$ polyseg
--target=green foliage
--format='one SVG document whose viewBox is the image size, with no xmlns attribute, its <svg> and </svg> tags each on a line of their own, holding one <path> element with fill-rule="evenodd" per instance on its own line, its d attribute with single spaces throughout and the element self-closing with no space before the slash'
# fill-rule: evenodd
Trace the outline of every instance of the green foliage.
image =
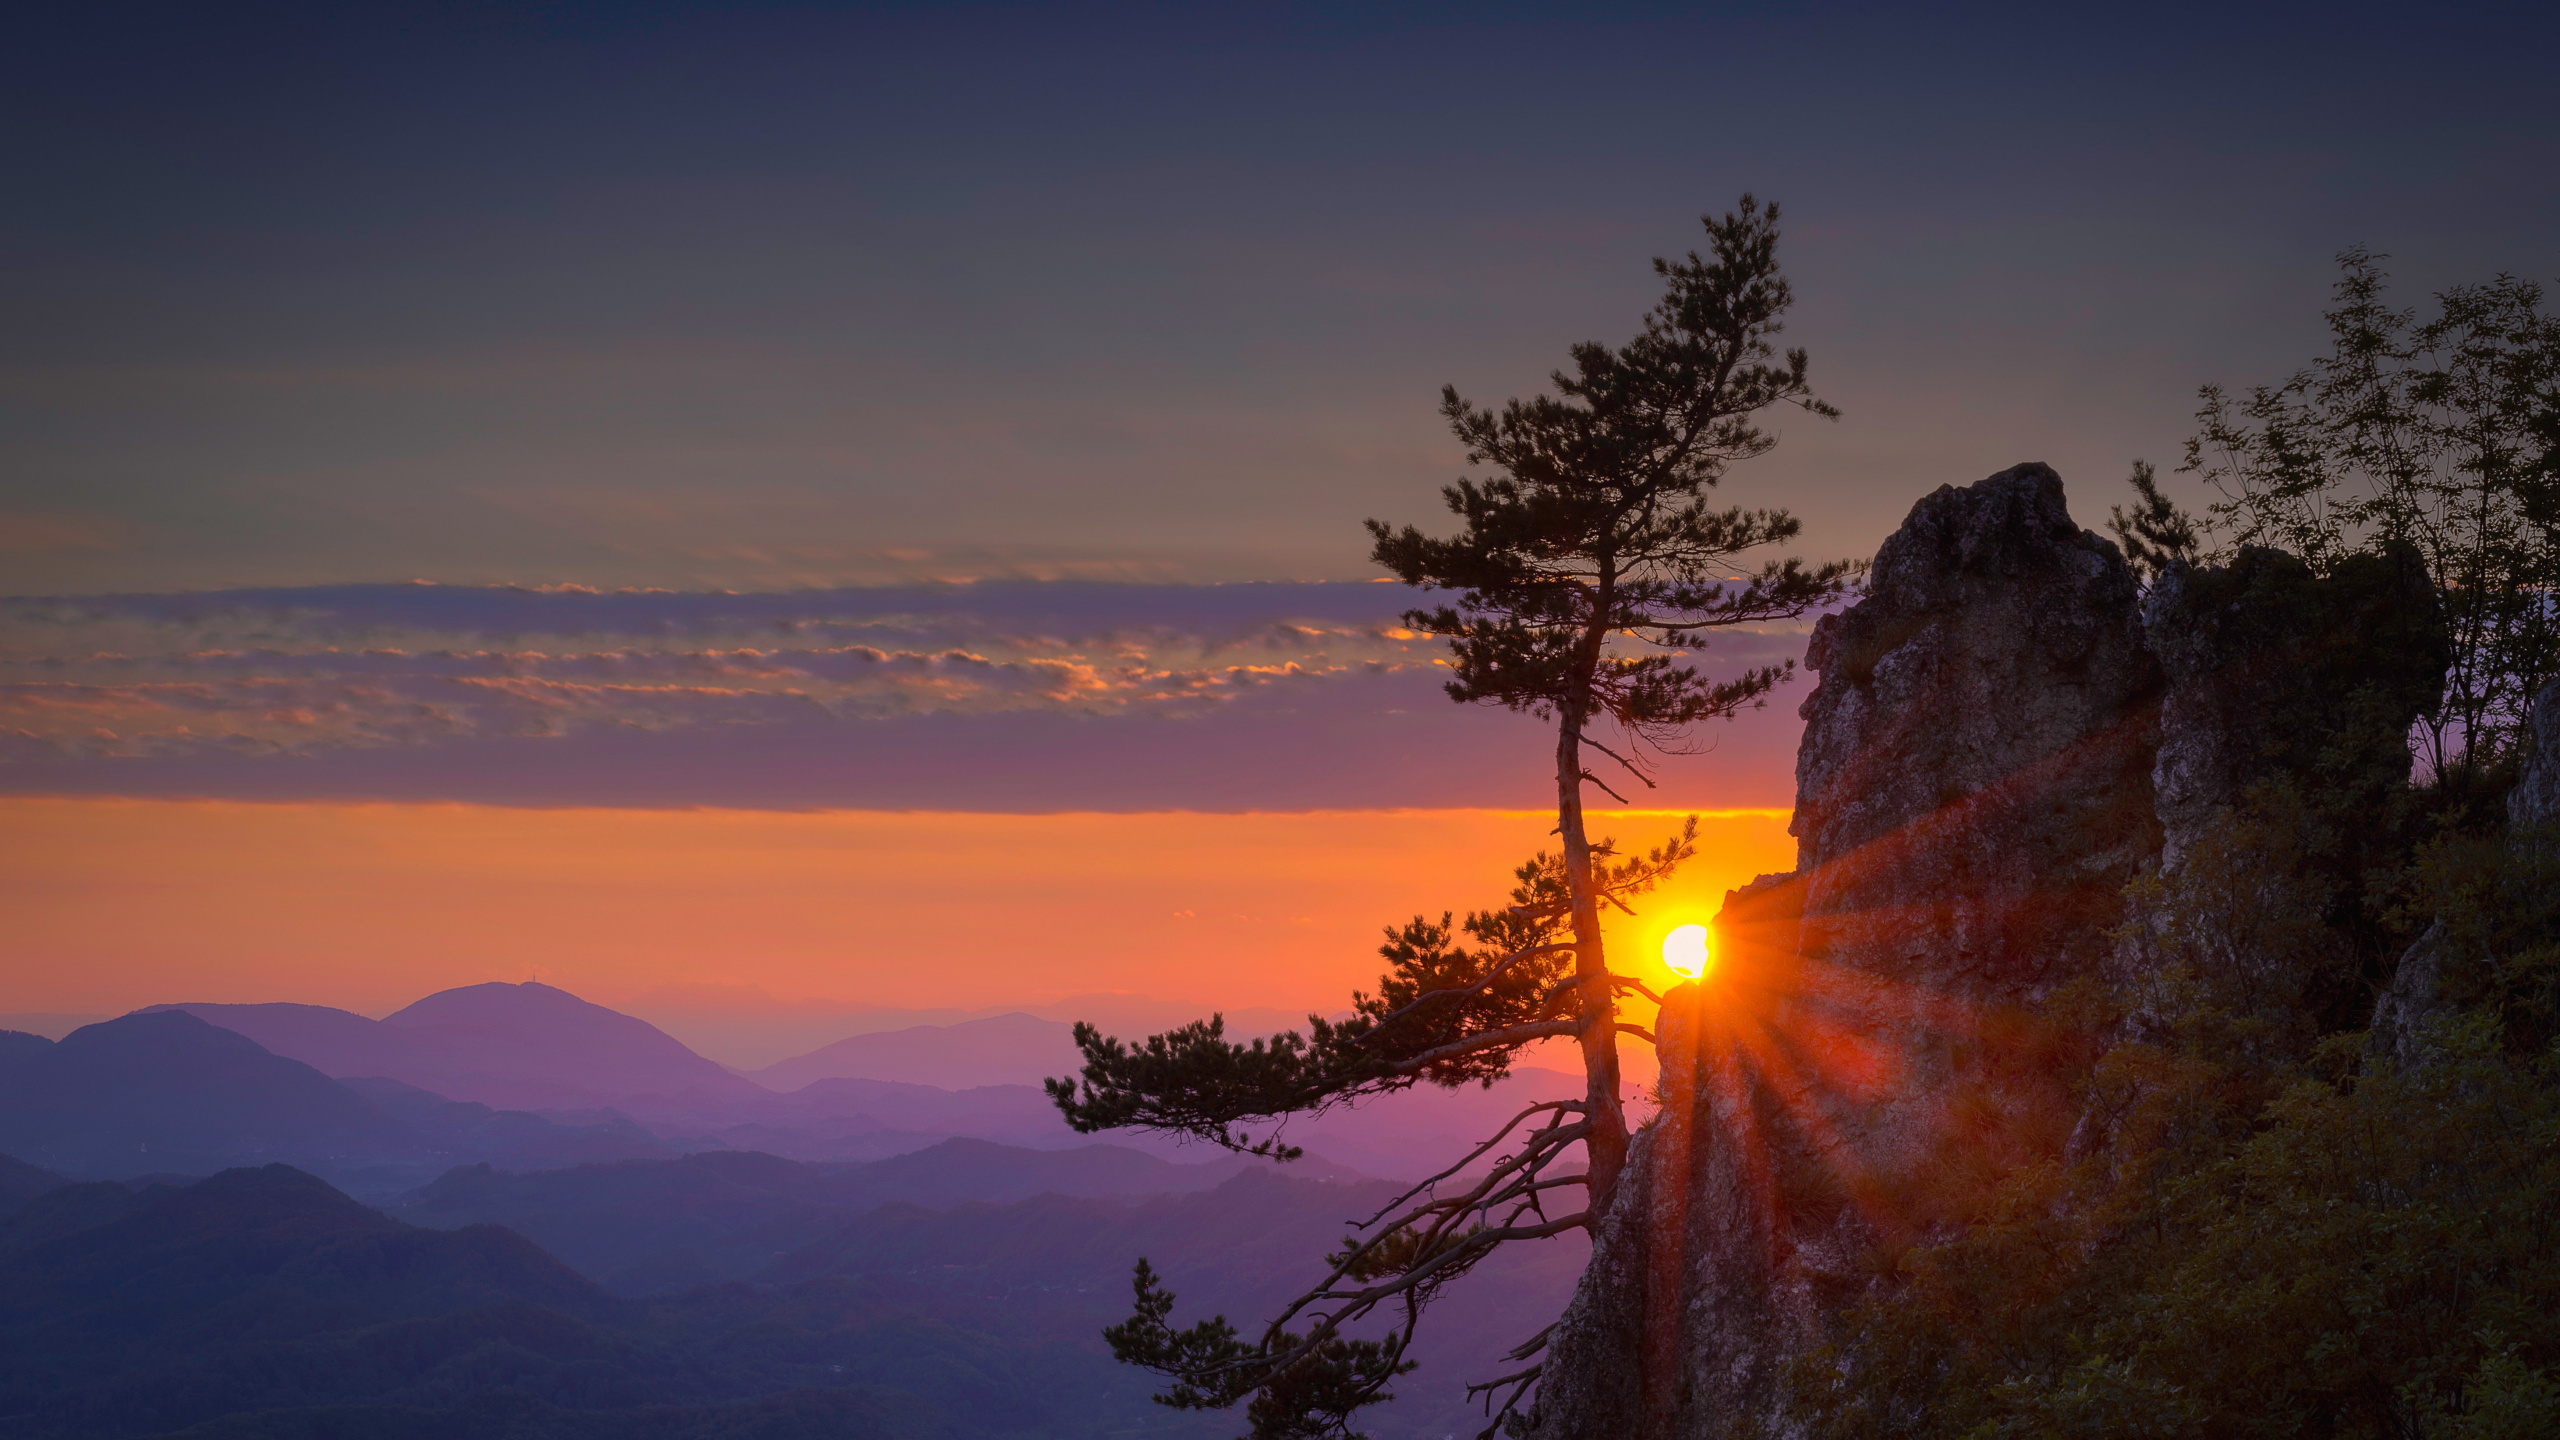
<svg viewBox="0 0 2560 1440">
<path fill-rule="evenodd" d="M 2456 1414 L 2437 1397 L 2421 1394 L 2409 1396 L 2414 1409 L 2431 1417 L 2428 1434 L 2446 1440 L 2536 1440 L 2560 1433 L 2560 1384 L 2548 1372 L 2526 1366 L 2510 1344 L 2486 1355 L 2465 1381 L 2466 1406 Z M 2495 1334 L 2483 1334 L 2484 1342 L 2495 1342 Z"/>
<path fill-rule="evenodd" d="M 1509 907 L 1472 912 L 1460 927 L 1477 945 L 1458 944 L 1448 915 L 1389 928 L 1379 952 L 1390 964 L 1374 995 L 1355 991 L 1351 1016 L 1338 1021 L 1310 1015 L 1308 1029 L 1240 1043 L 1226 1039 L 1219 1015 L 1130 1045 L 1080 1023 L 1074 1033 L 1085 1060 L 1080 1080 L 1052 1079 L 1045 1086 L 1072 1126 L 1083 1132 L 1134 1126 L 1180 1132 L 1249 1154 L 1294 1158 L 1300 1151 L 1282 1142 L 1278 1128 L 1254 1136 L 1239 1126 L 1311 1113 L 1425 1082 L 1451 1088 L 1500 1080 L 1522 1046 L 1577 1031 L 1579 996 L 1562 978 L 1573 952 L 1565 935 L 1568 903 L 1560 858 L 1542 853 L 1517 868 Z M 1606 838 L 1595 847 L 1600 893 L 1616 901 L 1646 893 L 1695 853 L 1696 820 L 1692 816 L 1672 840 L 1621 861 Z"/>
<path fill-rule="evenodd" d="M 2150 882 L 2146 939 L 2157 971 L 2115 1000 L 2121 1042 L 2079 1073 L 2084 1133 L 2069 1153 L 2012 1170 L 1980 1216 L 1917 1247 L 1875 1258 L 1865 1294 L 1790 1375 L 1790 1406 L 1822 1437 L 2431 1437 L 2552 1433 L 2560 1362 L 2560 1053 L 2550 1012 L 2560 965 L 2560 897 L 2548 851 L 2515 838 L 2439 837 L 2407 864 L 2408 908 L 2460 956 L 2425 1064 L 2395 1068 L 2356 1031 L 2324 1030 L 2302 998 L 2340 963 L 2300 805 L 2256 807 L 2198 843 L 2175 880 Z"/>
<path fill-rule="evenodd" d="M 1772 343 L 1793 296 L 1775 261 L 1778 209 L 1745 196 L 1738 211 L 1705 221 L 1711 257 L 1654 262 L 1667 290 L 1635 339 L 1619 349 L 1588 342 L 1572 347 L 1573 371 L 1553 374 L 1554 394 L 1487 410 L 1445 389 L 1441 409 L 1472 464 L 1491 464 L 1496 474 L 1447 486 L 1443 499 L 1466 528 L 1448 540 L 1370 520 L 1374 561 L 1410 584 L 1460 593 L 1459 601 L 1408 613 L 1406 624 L 1450 640 L 1454 669 L 1449 694 L 1557 718 L 1575 733 L 1604 713 L 1636 736 L 1662 744 L 1696 721 L 1733 715 L 1785 679 L 1792 663 L 1712 683 L 1668 653 L 1627 653 L 1609 646 L 1627 640 L 1682 654 L 1702 648 L 1713 628 L 1798 616 L 1840 594 L 1852 566 L 1773 558 L 1746 575 L 1733 568 L 1741 556 L 1795 538 L 1801 525 L 1783 510 L 1711 509 L 1704 496 L 1735 462 L 1765 453 L 1775 442 L 1754 417 L 1777 405 L 1831 418 L 1838 412 L 1811 394 L 1803 350 L 1778 355 Z"/>
<path fill-rule="evenodd" d="M 1792 294 L 1776 263 L 1777 211 L 1745 195 L 1737 212 L 1704 219 L 1709 254 L 1654 262 L 1666 291 L 1627 345 L 1577 344 L 1550 395 L 1487 410 L 1445 389 L 1441 410 L 1472 464 L 1493 469 L 1443 491 L 1464 530 L 1445 539 L 1371 520 L 1372 559 L 1404 582 L 1456 598 L 1407 613 L 1406 624 L 1450 642 L 1453 700 L 1496 703 L 1555 722 L 1558 854 L 1520 867 L 1511 906 L 1390 929 L 1378 993 L 1355 995 L 1351 1016 L 1245 1044 L 1227 1040 L 1220 1016 L 1130 1045 L 1080 1024 L 1081 1077 L 1048 1081 L 1048 1093 L 1081 1132 L 1133 1125 L 1183 1132 L 1252 1154 L 1293 1157 L 1279 1133 L 1288 1118 L 1419 1084 L 1492 1083 L 1524 1044 L 1569 1036 L 1582 1048 L 1585 1098 L 1536 1104 L 1361 1227 L 1319 1281 L 1251 1343 L 1219 1319 L 1174 1332 L 1167 1297 L 1140 1266 L 1137 1313 L 1111 1333 L 1116 1354 L 1169 1376 L 1168 1404 L 1216 1407 L 1248 1396 L 1257 1436 L 1341 1434 L 1355 1408 L 1381 1397 L 1432 1293 L 1498 1245 L 1584 1227 L 1608 1206 L 1629 1148 L 1616 1046 L 1619 995 L 1642 985 L 1608 968 L 1599 915 L 1657 884 L 1694 851 L 1695 820 L 1669 843 L 1629 860 L 1586 835 L 1582 786 L 1619 794 L 1585 767 L 1585 746 L 1652 785 L 1645 750 L 1677 751 L 1683 727 L 1755 706 L 1793 667 L 1760 667 L 1718 682 L 1681 663 L 1721 627 L 1800 616 L 1843 593 L 1854 567 L 1774 558 L 1745 573 L 1740 560 L 1799 533 L 1786 511 L 1710 507 L 1705 496 L 1733 464 L 1771 448 L 1756 416 L 1776 405 L 1835 416 L 1808 388 L 1806 354 L 1774 348 Z M 1391 1305 L 1399 1312 L 1389 1341 L 1349 1340 L 1342 1328 Z M 1509 1388 L 1497 1428 L 1539 1370 L 1536 1364 L 1492 1384 Z M 1583 1191 L 1583 1211 L 1550 1216 L 1549 1191 Z M 1580 1175 L 1550 1177 L 1546 1169 L 1577 1149 L 1586 1163 Z M 1622 731 L 1620 751 L 1592 731 L 1604 716 Z M 1492 1158 L 1482 1180 L 1457 1179 L 1472 1162 Z M 1303 1311 L 1310 1323 L 1303 1336 L 1282 1327 Z"/>
<path fill-rule="evenodd" d="M 1353 1435 L 1349 1422 L 1356 1408 L 1392 1399 L 1387 1383 L 1414 1366 L 1402 1358 L 1406 1335 L 1384 1342 L 1331 1335 L 1316 1339 L 1274 1328 L 1257 1342 L 1245 1342 L 1223 1315 L 1175 1331 L 1167 1321 L 1176 1300 L 1143 1257 L 1133 1272 L 1133 1316 L 1103 1332 L 1116 1359 L 1173 1377 L 1156 1402 L 1175 1409 L 1225 1409 L 1249 1398 L 1247 1417 L 1254 1440 L 1315 1440 Z"/>
<path fill-rule="evenodd" d="M 2371 989 L 2428 922 L 2389 902 L 2408 885 L 2407 867 L 2424 836 L 2477 827 L 2486 795 L 2477 782 L 2411 788 L 2409 731 L 2435 704 L 2450 652 L 2441 607 L 2413 548 L 2394 542 L 2378 552 L 2345 556 L 2320 576 L 2292 555 L 2245 545 L 2216 569 L 2180 571 L 2153 591 L 2152 631 L 2167 663 L 2196 677 L 2198 704 L 2209 706 L 2229 765 L 2250 779 L 2241 811 L 2208 828 L 2169 889 L 2155 879 L 2137 884 L 2130 897 L 2156 978 L 2188 973 L 2215 977 L 2227 1009 L 2309 1035 L 2361 1024 L 2371 1009 Z"/>
<path fill-rule="evenodd" d="M 2437 976 L 2441 1002 L 2478 1013 L 2515 1053 L 2534 1053 L 2560 1044 L 2560 837 L 2544 832 L 2499 836 L 2455 832 L 2430 840 L 2414 858 L 2401 911 L 2403 924 L 2428 923 L 2431 940 L 2447 959 Z"/>
<path fill-rule="evenodd" d="M 2551 605 L 2560 572 L 2560 317 L 2543 313 L 2539 286 L 2510 276 L 2445 291 L 2432 319 L 2387 307 L 2382 257 L 2359 248 L 2344 252 L 2329 321 L 2332 350 L 2286 380 L 2236 396 L 2207 385 L 2182 470 L 2197 474 L 2221 495 L 2208 514 L 2233 545 L 2274 545 L 2325 573 L 2349 557 L 2395 542 L 2414 546 L 2445 602 L 2453 643 L 2443 708 L 2429 717 L 2426 758 L 2439 773 L 2483 767 L 2514 746 L 2530 698 L 2560 672 L 2560 616 Z"/>
<path fill-rule="evenodd" d="M 2197 519 L 2180 507 L 2158 487 L 2155 467 L 2146 460 L 2134 460 L 2127 483 L 2136 491 L 2137 501 L 2132 510 L 2122 506 L 2112 507 L 2107 528 L 2116 536 L 2131 568 L 2147 584 L 2176 563 L 2195 564 L 2202 551 Z"/>
</svg>

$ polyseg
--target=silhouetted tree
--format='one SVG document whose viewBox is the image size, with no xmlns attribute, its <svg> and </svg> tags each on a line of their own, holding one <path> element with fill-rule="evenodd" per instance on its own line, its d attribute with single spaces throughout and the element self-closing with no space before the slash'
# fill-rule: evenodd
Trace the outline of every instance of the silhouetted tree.
<svg viewBox="0 0 2560 1440">
<path fill-rule="evenodd" d="M 2444 291 L 2431 319 L 2385 305 L 2383 258 L 2359 247 L 2344 251 L 2329 322 L 2331 351 L 2282 382 L 2235 396 L 2206 385 L 2182 472 L 2195 473 L 2220 494 L 2207 518 L 2234 546 L 2266 545 L 2287 550 L 2324 575 L 2345 557 L 2405 542 L 2420 554 L 2444 604 L 2454 646 L 2442 704 L 2423 724 L 2424 757 L 2437 777 L 2460 782 L 2508 753 L 2520 736 L 2523 707 L 2560 672 L 2560 615 L 2553 607 L 2560 576 L 2560 317 L 2543 313 L 2539 286 L 2510 276 Z"/>
<path fill-rule="evenodd" d="M 2196 518 L 2177 505 L 2158 486 L 2155 467 L 2146 460 L 2135 459 L 2127 482 L 2137 493 L 2137 503 L 2129 510 L 2123 506 L 2112 507 L 2107 528 L 2116 536 L 2132 569 L 2148 585 L 2175 563 L 2195 563 L 2202 551 Z"/>
<path fill-rule="evenodd" d="M 1648 786 L 1656 754 L 1678 751 L 1686 728 L 1755 706 L 1793 670 L 1791 662 L 1712 681 L 1686 663 L 1718 628 L 1800 616 L 1842 594 L 1854 567 L 1742 559 L 1799 534 L 1786 511 L 1711 507 L 1706 496 L 1732 465 L 1774 444 L 1757 417 L 1775 405 L 1835 416 L 1809 389 L 1805 352 L 1773 347 L 1792 294 L 1776 263 L 1777 211 L 1745 196 L 1736 212 L 1706 219 L 1707 254 L 1654 263 L 1666 291 L 1627 345 L 1577 344 L 1551 395 L 1484 409 L 1445 389 L 1441 411 L 1484 477 L 1461 479 L 1443 493 L 1464 528 L 1449 539 L 1369 521 L 1377 564 L 1442 598 L 1404 620 L 1450 642 L 1453 700 L 1523 710 L 1555 723 L 1558 851 L 1520 866 L 1510 905 L 1469 915 L 1461 945 L 1447 915 L 1389 931 L 1379 994 L 1355 996 L 1352 1017 L 1244 1045 L 1226 1040 L 1218 1017 L 1130 1046 L 1081 1025 L 1082 1081 L 1051 1080 L 1048 1090 L 1079 1131 L 1135 1125 L 1195 1135 L 1251 1154 L 1290 1156 L 1277 1127 L 1287 1119 L 1419 1083 L 1491 1083 L 1526 1044 L 1569 1036 L 1579 1044 L 1587 1083 L 1583 1099 L 1531 1105 L 1479 1146 L 1364 1223 L 1331 1260 L 1331 1273 L 1249 1341 L 1221 1317 L 1177 1332 L 1168 1323 L 1173 1298 L 1142 1263 L 1134 1317 L 1108 1334 L 1117 1355 L 1172 1377 L 1166 1404 L 1219 1408 L 1246 1399 L 1256 1436 L 1343 1435 L 1356 1408 L 1386 1397 L 1425 1303 L 1498 1244 L 1588 1227 L 1613 1196 L 1628 1150 L 1616 1037 L 1650 1034 L 1617 1018 L 1620 995 L 1652 992 L 1609 966 L 1599 922 L 1603 908 L 1649 890 L 1692 853 L 1695 821 L 1665 845 L 1629 859 L 1585 831 L 1584 785 L 1621 797 L 1589 768 L 1596 754 Z M 1479 1386 L 1498 1425 L 1536 1381 L 1543 1331 L 1511 1355 L 1527 1367 Z M 1347 1339 L 1344 1327 L 1391 1305 L 1399 1318 L 1385 1340 Z M 1550 1216 L 1546 1197 L 1566 1188 L 1585 1192 L 1581 1210 Z M 1561 1176 L 1551 1168 L 1579 1144 L 1586 1172 Z M 1481 1180 L 1457 1178 L 1491 1156 Z"/>
</svg>

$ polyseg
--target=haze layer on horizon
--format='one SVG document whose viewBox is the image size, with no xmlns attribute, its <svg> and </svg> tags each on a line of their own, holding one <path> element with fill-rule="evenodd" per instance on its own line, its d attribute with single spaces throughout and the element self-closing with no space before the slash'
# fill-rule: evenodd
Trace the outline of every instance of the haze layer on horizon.
<svg viewBox="0 0 2560 1440">
<path fill-rule="evenodd" d="M 11 916 L 11 949 L 47 962 L 14 975 L 7 1010 L 115 1013 L 149 1003 L 301 1001 L 378 1015 L 451 985 L 534 979 L 646 1015 L 788 1008 L 990 1008 L 1114 990 L 1196 1008 L 1336 1012 L 1377 977 L 1380 930 L 1412 916 L 1506 904 L 1509 869 L 1549 843 L 1547 812 L 1444 809 L 1263 814 L 977 814 L 0 799 L 0 903 Z M 1613 937 L 1641 956 L 1672 925 L 1707 920 L 1728 889 L 1793 861 L 1785 811 L 1743 810 L 1703 815 L 1700 859 Z M 1595 829 L 1633 846 L 1659 843 L 1682 817 L 1649 811 L 1596 814 Z"/>
</svg>

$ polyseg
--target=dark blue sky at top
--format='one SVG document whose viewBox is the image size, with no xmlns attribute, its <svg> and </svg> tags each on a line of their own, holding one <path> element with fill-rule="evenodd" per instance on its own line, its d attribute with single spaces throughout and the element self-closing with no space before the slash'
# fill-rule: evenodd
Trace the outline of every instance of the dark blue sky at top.
<svg viewBox="0 0 2560 1440">
<path fill-rule="evenodd" d="M 393 582 L 769 591 L 982 577 L 1167 582 L 1366 579 L 1362 517 L 1429 522 L 1462 460 L 1434 412 L 1443 382 L 1485 401 L 1534 391 L 1576 339 L 1623 340 L 1655 293 L 1648 258 L 1696 244 L 1696 217 L 1748 190 L 1783 202 L 1798 342 L 1844 421 L 1783 423 L 1781 448 L 1732 477 L 1731 499 L 1796 508 L 1812 555 L 1867 555 L 1921 493 L 2035 458 L 2060 467 L 2083 523 L 2098 524 L 2134 456 L 2174 463 L 2199 383 L 2272 380 L 2316 353 L 2334 253 L 2356 242 L 2390 253 L 2402 300 L 2503 271 L 2560 279 L 2560 31 L 2550 7 L 628 6 L 48 8 L 13 17 L 0 74 L 0 595 L 72 596 Z M 432 596 L 378 664 L 125 600 L 72 622 L 39 603 L 0 620 L 1 790 L 716 803 L 1212 806 L 1513 803 L 1533 778 L 1534 726 L 1438 703 L 1425 659 L 1378 638 L 1399 599 L 1280 588 L 1239 601 L 1277 641 L 1207 638 L 1181 591 L 1148 588 L 1113 627 L 1060 619 L 1087 591 L 1005 590 L 1005 621 L 884 648 L 736 660 L 766 642 L 728 632 L 654 650 L 556 618 L 535 648 L 494 641 Z M 1784 804 L 1791 692 L 1666 800 Z M 338 612 L 348 593 L 286 590 L 204 613 Z M 1059 666 L 1122 666 L 1102 689 L 1040 689 Z M 1796 641 L 1760 635 L 1728 658 L 1775 658 Z M 733 679 L 667 688 L 682 665 Z M 818 710 L 785 713 L 805 670 Z"/>
<path fill-rule="evenodd" d="M 1800 341 L 1847 421 L 1798 425 L 1731 493 L 1804 511 L 1812 550 L 1863 553 L 1924 490 L 2036 457 L 2056 463 L 2093 520 L 2134 454 L 2173 458 L 2196 383 L 2270 378 L 2313 353 L 2331 254 L 2354 241 L 2395 253 L 2405 295 L 2503 270 L 2560 273 L 2560 147 L 2551 12 L 2544 8 L 1048 7 L 624 7 L 51 8 L 19 17 L 0 68 L 0 503 L 16 594 L 402 579 L 764 588 L 989 573 L 1312 579 L 1363 576 L 1362 516 L 1424 519 L 1459 462 L 1432 409 L 1444 381 L 1486 400 L 1535 389 L 1573 339 L 1623 339 L 1654 291 L 1646 259 L 1693 243 L 1696 214 L 1750 189 L 1786 204 Z"/>
</svg>

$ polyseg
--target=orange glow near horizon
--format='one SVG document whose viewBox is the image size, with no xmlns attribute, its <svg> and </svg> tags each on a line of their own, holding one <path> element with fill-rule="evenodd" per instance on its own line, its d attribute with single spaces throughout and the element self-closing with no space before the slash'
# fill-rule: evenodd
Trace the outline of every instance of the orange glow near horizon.
<svg viewBox="0 0 2560 1440">
<path fill-rule="evenodd" d="M 450 985 L 539 978 L 608 1005 L 675 987 L 727 987 L 779 997 L 898 1007 L 1040 1004 L 1072 994 L 1114 990 L 1210 1006 L 1336 1010 L 1377 978 L 1379 929 L 1413 915 L 1501 904 L 1512 867 L 1552 841 L 1547 814 L 1488 810 L 1014 815 L 824 811 L 517 809 L 476 806 L 0 799 L 0 1012 L 114 1013 L 153 1002 L 296 1000 L 379 1014 Z M 1662 930 L 1710 918 L 1727 889 L 1793 863 L 1786 811 L 1752 810 L 1703 814 L 1699 858 L 1610 937 L 1658 962 Z M 1593 830 L 1655 844 L 1678 820 L 1662 812 L 1594 812 Z"/>
</svg>

